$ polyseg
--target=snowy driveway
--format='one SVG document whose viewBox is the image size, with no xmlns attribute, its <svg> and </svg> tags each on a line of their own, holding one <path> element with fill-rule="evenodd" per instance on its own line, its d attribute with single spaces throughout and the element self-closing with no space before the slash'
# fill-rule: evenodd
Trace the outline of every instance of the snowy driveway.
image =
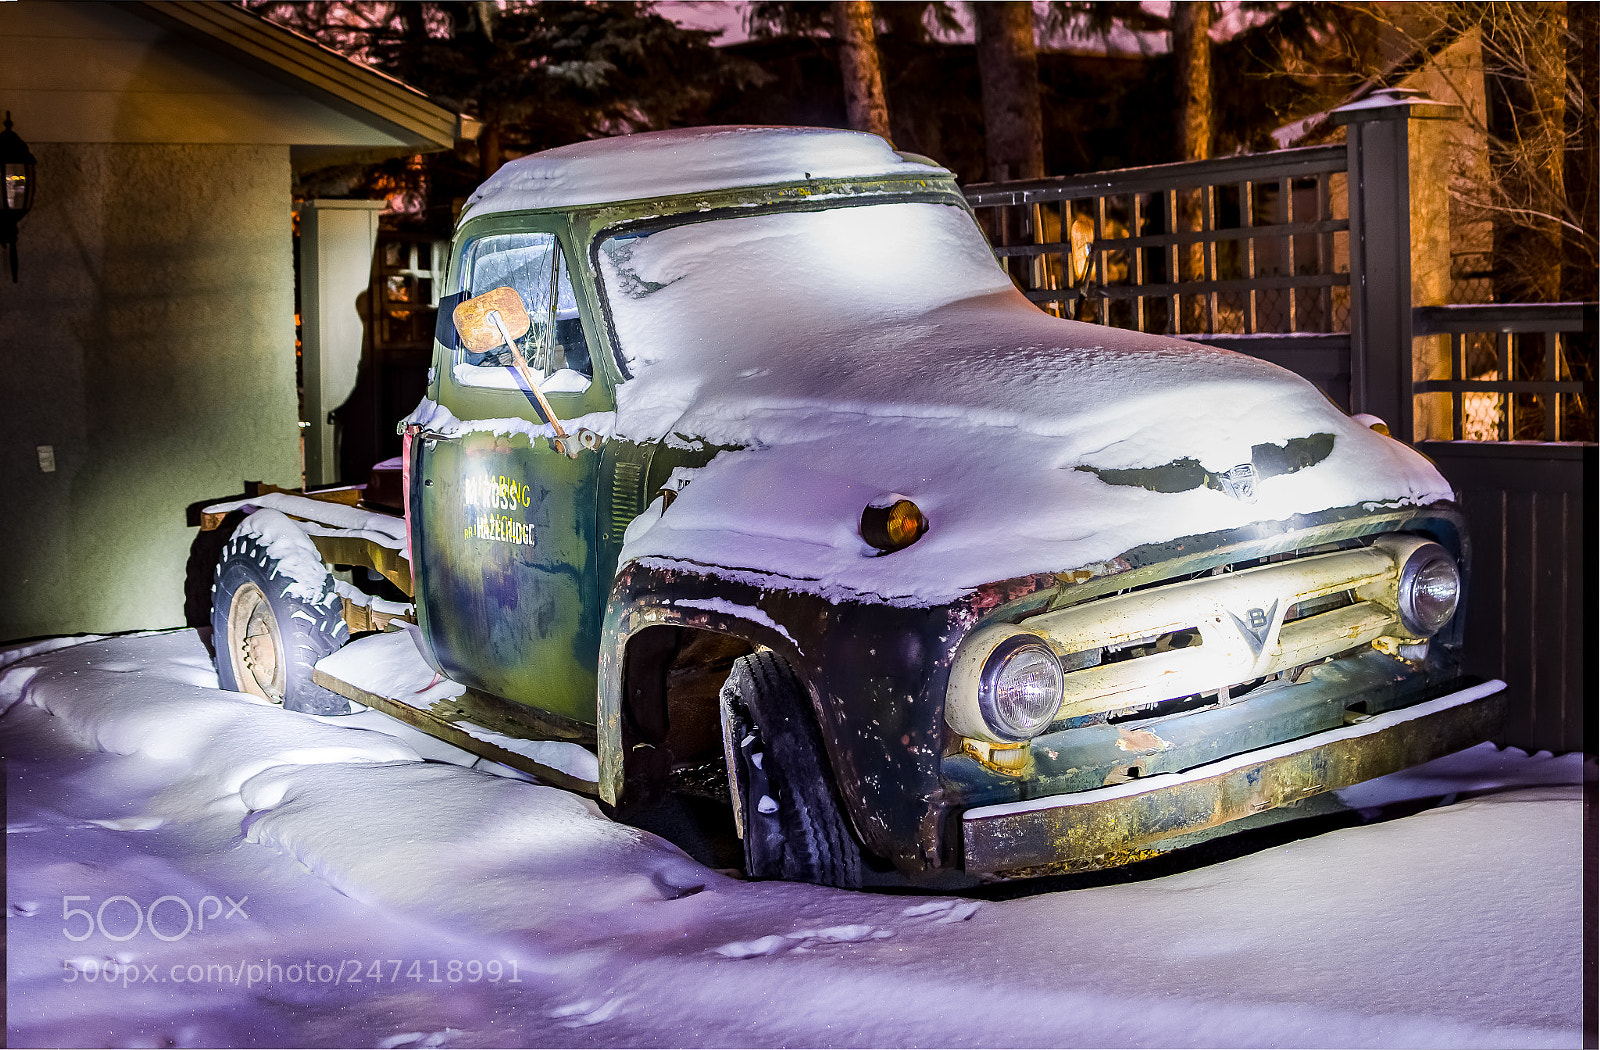
<svg viewBox="0 0 1600 1050">
<path fill-rule="evenodd" d="M 702 867 L 662 840 L 603 818 L 589 803 L 564 792 L 419 758 L 431 745 L 395 724 L 395 736 L 287 712 L 218 689 L 206 649 L 192 631 L 93 640 L 28 657 L 0 651 L 0 744 L 7 759 L 7 1036 L 10 1045 L 407 1046 L 875 1045 L 880 1046 L 1578 1046 L 1581 1034 L 1581 761 L 1480 747 L 1344 794 L 1363 808 L 1458 793 L 1453 804 L 1317 835 L 1169 876 L 990 900 L 852 892 L 730 879 Z"/>
</svg>

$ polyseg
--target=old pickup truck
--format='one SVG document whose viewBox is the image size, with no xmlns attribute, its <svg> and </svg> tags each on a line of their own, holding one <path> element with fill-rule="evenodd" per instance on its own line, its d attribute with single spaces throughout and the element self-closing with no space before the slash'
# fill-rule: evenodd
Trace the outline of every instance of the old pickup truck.
<svg viewBox="0 0 1600 1050">
<path fill-rule="evenodd" d="M 1001 269 L 948 170 L 858 132 L 788 128 L 700 128 L 581 143 L 511 162 L 469 198 L 456 232 L 425 399 L 406 420 L 394 514 L 324 494 L 270 494 L 213 508 L 208 520 L 237 522 L 216 572 L 214 631 L 221 682 L 307 712 L 341 713 L 355 700 L 597 800 L 619 815 L 692 783 L 728 804 L 750 874 L 855 886 L 883 877 L 942 884 L 1109 868 L 1287 813 L 1347 786 L 1486 740 L 1502 715 L 1501 684 L 1464 677 L 1460 653 L 1468 542 L 1450 487 L 1427 459 L 1367 420 L 1351 419 L 1305 380 L 1260 360 L 1202 345 L 1053 318 L 1028 303 Z M 428 674 L 420 691 L 356 683 L 339 656 L 376 638 L 405 645 Z"/>
</svg>

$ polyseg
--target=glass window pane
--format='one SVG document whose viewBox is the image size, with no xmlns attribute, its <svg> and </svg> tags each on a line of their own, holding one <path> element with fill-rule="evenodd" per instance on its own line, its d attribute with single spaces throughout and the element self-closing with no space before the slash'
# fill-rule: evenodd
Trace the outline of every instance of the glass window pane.
<svg viewBox="0 0 1600 1050">
<path fill-rule="evenodd" d="M 545 390 L 569 392 L 586 389 L 592 368 L 572 281 L 555 236 L 548 233 L 513 233 L 481 237 L 468 245 L 461 261 L 458 303 L 504 286 L 516 290 L 530 314 L 530 329 L 517 343 L 525 360 Z M 506 369 L 514 360 L 510 351 L 503 348 L 482 354 L 472 353 L 456 342 L 456 378 L 465 384 L 515 388 L 517 381 Z"/>
<path fill-rule="evenodd" d="M 468 247 L 462 268 L 463 286 L 467 299 L 499 287 L 508 286 L 518 291 L 533 316 L 550 300 L 550 268 L 556 245 L 554 235 L 542 233 L 518 233 L 479 238 Z"/>
</svg>

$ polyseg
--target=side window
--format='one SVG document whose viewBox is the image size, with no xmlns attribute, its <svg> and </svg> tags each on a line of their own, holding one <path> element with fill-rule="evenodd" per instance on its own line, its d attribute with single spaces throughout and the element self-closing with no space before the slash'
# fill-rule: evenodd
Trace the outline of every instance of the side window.
<svg viewBox="0 0 1600 1050">
<path fill-rule="evenodd" d="M 462 301 L 503 286 L 515 289 L 526 305 L 532 322 L 526 335 L 518 341 L 521 352 L 545 393 L 581 392 L 587 388 L 594 372 L 567 265 L 558 240 L 549 233 L 515 233 L 484 236 L 470 243 L 463 252 L 457 301 Z M 452 331 L 455 379 L 465 385 L 518 390 L 518 381 L 512 373 L 513 356 L 508 348 L 477 354 L 466 349 Z"/>
</svg>

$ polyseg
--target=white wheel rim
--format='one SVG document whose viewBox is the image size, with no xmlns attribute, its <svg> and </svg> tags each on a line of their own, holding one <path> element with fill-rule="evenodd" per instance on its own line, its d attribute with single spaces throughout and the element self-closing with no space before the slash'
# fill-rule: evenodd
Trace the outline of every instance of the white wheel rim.
<svg viewBox="0 0 1600 1050">
<path fill-rule="evenodd" d="M 266 596 L 256 584 L 247 581 L 234 593 L 229 610 L 226 645 L 236 684 L 243 691 L 275 703 L 282 703 L 286 690 L 284 651 L 278 624 Z"/>
</svg>

